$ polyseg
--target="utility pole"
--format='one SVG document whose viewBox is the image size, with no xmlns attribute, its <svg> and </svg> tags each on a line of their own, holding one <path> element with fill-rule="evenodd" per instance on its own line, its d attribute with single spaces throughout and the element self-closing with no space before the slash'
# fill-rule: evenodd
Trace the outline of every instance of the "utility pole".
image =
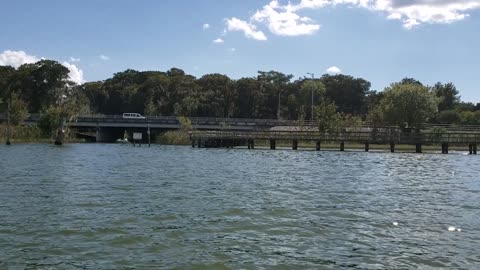
<svg viewBox="0 0 480 270">
<path fill-rule="evenodd" d="M 311 120 L 313 123 L 314 117 L 314 90 L 312 87 L 311 98 Z M 307 73 L 307 75 L 311 75 L 312 82 L 314 79 L 314 74 L 312 73 Z"/>
</svg>

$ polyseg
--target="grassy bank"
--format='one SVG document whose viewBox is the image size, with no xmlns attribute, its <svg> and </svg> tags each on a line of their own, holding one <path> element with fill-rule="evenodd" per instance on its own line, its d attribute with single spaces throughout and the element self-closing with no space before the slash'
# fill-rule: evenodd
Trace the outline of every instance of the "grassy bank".
<svg viewBox="0 0 480 270">
<path fill-rule="evenodd" d="M 54 139 L 53 137 L 44 135 L 38 127 L 33 125 L 27 125 L 23 126 L 11 126 L 11 137 L 10 139 L 11 143 L 53 143 Z M 6 142 L 7 134 L 7 126 L 3 124 L 0 124 L 0 134 L 1 138 L 0 139 L 2 142 Z M 65 137 L 65 142 L 84 142 L 84 139 L 78 139 L 72 136 L 68 131 Z"/>
<path fill-rule="evenodd" d="M 164 133 L 160 134 L 156 137 L 155 143 L 167 145 L 189 145 L 191 144 L 189 136 L 187 131 L 180 130 L 177 130 L 173 131 L 168 131 Z"/>
</svg>

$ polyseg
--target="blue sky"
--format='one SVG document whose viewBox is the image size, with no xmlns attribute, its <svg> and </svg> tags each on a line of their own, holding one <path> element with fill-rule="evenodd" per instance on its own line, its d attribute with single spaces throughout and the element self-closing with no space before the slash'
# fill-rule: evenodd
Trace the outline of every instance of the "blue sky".
<svg viewBox="0 0 480 270">
<path fill-rule="evenodd" d="M 373 90 L 382 90 L 391 83 L 406 77 L 412 77 L 430 85 L 438 81 L 454 83 L 460 91 L 463 101 L 480 102 L 479 82 L 480 60 L 480 0 L 297 0 L 285 1 L 257 0 L 231 1 L 209 0 L 178 0 L 146 1 L 105 0 L 65 1 L 61 0 L 39 1 L 3 1 L 0 19 L 0 64 L 17 65 L 38 60 L 43 57 L 56 60 L 68 66 L 77 81 L 90 81 L 107 79 L 114 73 L 130 68 L 141 70 L 165 70 L 176 66 L 198 77 L 208 73 L 222 73 L 236 79 L 247 76 L 255 76 L 258 70 L 275 70 L 301 77 L 313 72 L 318 77 L 329 70 L 370 80 Z"/>
</svg>

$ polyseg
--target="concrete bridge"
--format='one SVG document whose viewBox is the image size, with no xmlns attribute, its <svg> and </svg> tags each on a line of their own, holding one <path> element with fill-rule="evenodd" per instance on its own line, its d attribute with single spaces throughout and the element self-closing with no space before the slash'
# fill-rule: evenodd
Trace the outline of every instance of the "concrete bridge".
<svg viewBox="0 0 480 270">
<path fill-rule="evenodd" d="M 192 135 L 193 141 L 202 141 L 198 144 L 217 145 L 219 141 L 226 142 L 240 140 L 250 142 L 255 139 L 263 139 L 272 140 L 274 149 L 276 140 L 292 140 L 295 146 L 299 140 L 316 141 L 333 141 L 341 143 L 348 141 L 367 144 L 366 149 L 370 143 L 413 144 L 437 143 L 442 144 L 469 144 L 476 150 L 476 145 L 480 143 L 480 126 L 464 126 L 423 124 L 422 134 L 427 134 L 431 137 L 440 138 L 436 141 L 426 140 L 426 137 L 419 138 L 405 137 L 392 138 L 392 128 L 397 130 L 394 134 L 403 134 L 397 128 L 389 126 L 380 127 L 380 130 L 389 130 L 388 133 L 375 135 L 372 131 L 372 126 L 367 123 L 356 132 L 349 135 L 345 138 L 326 136 L 318 133 L 315 122 L 307 121 L 266 119 L 230 118 L 189 117 L 191 128 L 195 131 Z M 80 115 L 75 121 L 68 123 L 69 127 L 80 137 L 93 142 L 112 142 L 124 137 L 124 133 L 128 132 L 130 139 L 134 132 L 143 134 L 142 138 L 147 138 L 150 133 L 154 134 L 164 131 L 180 129 L 182 125 L 177 116 L 149 116 L 137 119 L 125 118 L 121 115 Z M 42 115 L 31 113 L 24 123 L 28 125 L 36 125 Z M 0 114 L 0 123 L 5 122 L 7 118 L 6 114 Z"/>
<path fill-rule="evenodd" d="M 150 116 L 140 119 L 125 118 L 121 115 L 80 115 L 76 120 L 68 124 L 71 129 L 80 136 L 90 141 L 103 142 L 113 142 L 119 138 L 123 137 L 125 130 L 130 134 L 134 132 L 143 133 L 145 138 L 149 130 L 155 131 L 163 131 L 181 129 L 181 124 L 178 117 L 174 116 Z M 287 120 L 265 119 L 227 118 L 191 117 L 189 120 L 191 121 L 192 129 L 199 130 L 221 130 L 248 131 L 263 130 L 278 126 L 298 126 L 299 124 L 308 125 L 313 124 L 306 121 L 301 123 L 298 121 Z M 41 116 L 40 114 L 30 114 L 24 123 L 28 125 L 32 125 L 37 124 Z M 5 122 L 7 118 L 7 114 L 0 114 L 0 123 Z"/>
</svg>

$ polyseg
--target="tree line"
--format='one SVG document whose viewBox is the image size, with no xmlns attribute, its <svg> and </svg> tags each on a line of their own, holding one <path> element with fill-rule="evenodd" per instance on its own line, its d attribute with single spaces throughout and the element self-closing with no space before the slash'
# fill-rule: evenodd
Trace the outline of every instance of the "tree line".
<svg viewBox="0 0 480 270">
<path fill-rule="evenodd" d="M 121 114 L 127 112 L 135 112 L 150 116 L 156 115 L 171 116 L 234 118 L 257 118 L 303 120 L 316 120 L 319 124 L 319 128 L 327 130 L 330 123 L 363 121 L 384 122 L 413 126 L 423 122 L 451 124 L 480 124 L 480 105 L 461 101 L 458 91 L 453 83 L 438 83 L 432 86 L 427 86 L 412 78 L 406 78 L 391 85 L 382 91 L 372 90 L 370 82 L 362 78 L 357 78 L 347 75 L 323 75 L 319 78 L 298 78 L 276 71 L 259 71 L 256 76 L 234 80 L 223 74 L 209 74 L 197 78 L 175 67 L 167 71 L 144 71 L 128 70 L 114 74 L 110 79 L 77 85 L 68 80 L 68 69 L 56 61 L 42 60 L 36 63 L 23 65 L 16 69 L 8 66 L 0 66 L 0 112 L 7 112 L 10 103 L 10 111 L 14 122 L 19 123 L 29 113 L 41 113 L 49 116 L 40 124 L 51 130 L 62 119 L 67 119 L 79 114 Z"/>
</svg>

